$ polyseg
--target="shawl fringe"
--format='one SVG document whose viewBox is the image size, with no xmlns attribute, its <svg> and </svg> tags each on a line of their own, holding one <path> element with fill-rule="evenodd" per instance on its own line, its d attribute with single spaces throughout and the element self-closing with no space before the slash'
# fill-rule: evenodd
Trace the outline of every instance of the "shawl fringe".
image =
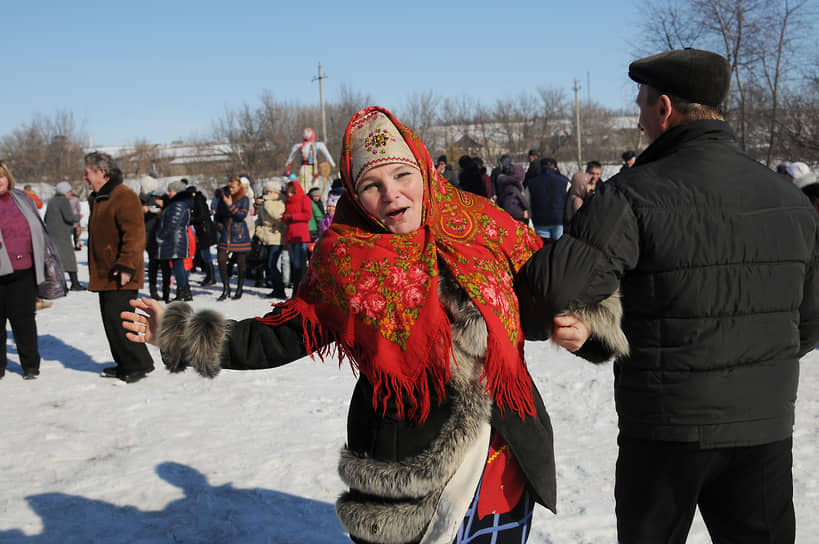
<svg viewBox="0 0 819 544">
<path fill-rule="evenodd" d="M 452 377 L 449 361 L 453 358 L 452 336 L 450 324 L 444 313 L 440 326 L 434 327 L 440 334 L 428 340 L 430 345 L 422 346 L 420 352 L 427 355 L 421 366 L 420 376 L 408 377 L 394 375 L 377 363 L 375 354 L 358 342 L 322 325 L 313 306 L 300 299 L 296 298 L 277 305 L 282 310 L 274 315 L 256 319 L 261 323 L 276 326 L 296 317 L 301 317 L 303 339 L 308 355 L 314 358 L 337 357 L 340 365 L 347 359 L 354 373 L 362 373 L 373 386 L 374 392 L 372 401 L 374 410 L 385 414 L 390 400 L 394 398 L 398 417 L 422 423 L 430 416 L 432 391 L 441 402 L 445 397 L 445 386 Z"/>
</svg>

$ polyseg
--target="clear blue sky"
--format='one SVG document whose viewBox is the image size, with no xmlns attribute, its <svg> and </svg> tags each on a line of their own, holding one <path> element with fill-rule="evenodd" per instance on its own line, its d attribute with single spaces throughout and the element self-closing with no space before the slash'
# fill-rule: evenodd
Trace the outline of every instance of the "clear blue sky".
<svg viewBox="0 0 819 544">
<path fill-rule="evenodd" d="M 581 95 L 610 107 L 632 107 L 636 88 L 625 75 L 634 52 L 636 13 L 632 3 L 600 0 L 567 2 L 474 0 L 468 1 L 331 1 L 327 2 L 233 1 L 47 2 L 31 0 L 4 7 L 1 55 L 3 82 L 0 94 L 0 136 L 8 134 L 38 114 L 53 117 L 57 110 L 71 111 L 81 130 L 93 138 L 94 145 L 121 145 L 144 139 L 155 144 L 209 135 L 214 119 L 245 102 L 255 107 L 265 89 L 279 99 L 318 104 L 317 64 L 323 64 L 325 101 L 333 102 L 341 85 L 370 95 L 377 104 L 399 110 L 411 92 L 433 90 L 442 97 L 470 96 L 488 104 L 540 86 L 563 88 L 570 97 L 574 78 L 581 82 Z"/>
</svg>

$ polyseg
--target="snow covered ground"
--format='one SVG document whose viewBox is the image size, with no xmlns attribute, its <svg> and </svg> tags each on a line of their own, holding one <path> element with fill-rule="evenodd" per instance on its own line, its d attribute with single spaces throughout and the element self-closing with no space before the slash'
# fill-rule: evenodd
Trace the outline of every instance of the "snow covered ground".
<svg viewBox="0 0 819 544">
<path fill-rule="evenodd" d="M 99 377 L 100 369 L 112 363 L 100 321 L 97 294 L 74 291 L 37 315 L 42 363 L 40 379 L 23 382 L 13 338 L 5 346 L 10 358 L 6 377 L 0 381 L 0 425 L 3 429 L 0 462 L 0 544 L 103 543 L 271 543 L 328 544 L 348 542 L 336 518 L 333 503 L 343 487 L 336 473 L 337 452 L 344 442 L 347 403 L 355 381 L 348 367 L 306 359 L 275 370 L 245 372 L 227 371 L 210 381 L 190 372 L 171 376 L 161 365 L 157 351 L 151 347 L 158 369 L 135 385 Z M 528 362 L 552 416 L 558 469 L 558 516 L 538 507 L 530 543 L 615 543 L 613 473 L 616 454 L 616 416 L 613 404 L 611 364 L 595 367 L 547 343 L 530 343 L 526 346 Z M 819 542 L 819 350 L 803 359 L 794 444 L 794 472 L 798 543 Z M 201 289 L 194 274 L 194 308 L 215 308 L 236 319 L 263 314 L 270 302 L 262 296 L 268 290 L 249 287 L 241 301 L 216 302 L 217 288 Z M 703 524 L 696 519 L 688 542 L 709 543 Z M 85 252 L 81 252 L 80 279 L 87 281 Z"/>
</svg>

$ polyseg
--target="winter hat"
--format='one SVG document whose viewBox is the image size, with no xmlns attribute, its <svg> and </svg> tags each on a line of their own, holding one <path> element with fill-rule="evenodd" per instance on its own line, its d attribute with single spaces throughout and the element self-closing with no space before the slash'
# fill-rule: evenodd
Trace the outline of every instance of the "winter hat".
<svg viewBox="0 0 819 544">
<path fill-rule="evenodd" d="M 689 48 L 679 50 L 671 50 L 634 61 L 630 64 L 628 75 L 635 82 L 648 85 L 663 93 L 669 93 L 691 102 L 716 107 L 723 102 L 729 90 L 731 75 L 730 65 L 726 58 L 713 52 Z"/>
<path fill-rule="evenodd" d="M 271 192 L 276 193 L 281 192 L 281 183 L 276 181 L 271 180 L 266 182 L 264 187 L 265 192 Z"/>
<path fill-rule="evenodd" d="M 332 194 L 329 194 L 327 198 L 326 205 L 327 207 L 332 206 L 337 206 L 338 200 L 339 200 L 342 193 L 335 194 L 331 193 Z"/>
<path fill-rule="evenodd" d="M 173 191 L 176 193 L 182 192 L 186 190 L 186 187 L 181 181 L 177 180 L 168 183 L 167 188 L 168 191 Z"/>
<path fill-rule="evenodd" d="M 379 111 L 374 111 L 357 120 L 350 128 L 350 153 L 352 181 L 354 186 L 358 179 L 370 169 L 387 164 L 400 163 L 407 164 L 420 169 L 419 165 L 413 154 L 396 127 L 386 115 Z"/>
<path fill-rule="evenodd" d="M 810 173 L 810 169 L 806 163 L 802 162 L 791 162 L 786 168 L 786 173 L 796 180 L 809 173 Z"/>
<path fill-rule="evenodd" d="M 525 176 L 525 171 L 522 166 L 518 165 L 512 165 L 509 170 L 508 175 L 515 178 L 519 181 L 523 180 Z"/>
<path fill-rule="evenodd" d="M 320 194 L 321 191 L 319 187 L 314 187 L 310 189 L 307 194 L 312 197 L 313 196 L 319 194 Z"/>
<path fill-rule="evenodd" d="M 254 199 L 254 192 L 251 186 L 250 179 L 246 176 L 241 176 L 240 179 L 241 185 L 246 188 L 246 194 L 251 201 Z"/>
<path fill-rule="evenodd" d="M 808 186 L 817 183 L 817 174 L 812 172 L 808 172 L 808 173 L 794 180 L 794 182 L 798 188 L 803 189 Z"/>
<path fill-rule="evenodd" d="M 812 172 L 806 163 L 802 162 L 793 162 L 787 166 L 786 173 L 793 178 L 793 181 L 799 189 L 811 184 L 816 183 L 817 179 L 816 174 Z"/>
<path fill-rule="evenodd" d="M 155 178 L 148 176 L 144 176 L 140 182 L 141 187 L 144 192 L 148 194 L 155 192 L 157 190 L 158 184 L 157 180 Z"/>
<path fill-rule="evenodd" d="M 57 194 L 65 195 L 69 192 L 72 191 L 72 187 L 68 181 L 62 181 L 56 184 L 55 190 Z"/>
</svg>

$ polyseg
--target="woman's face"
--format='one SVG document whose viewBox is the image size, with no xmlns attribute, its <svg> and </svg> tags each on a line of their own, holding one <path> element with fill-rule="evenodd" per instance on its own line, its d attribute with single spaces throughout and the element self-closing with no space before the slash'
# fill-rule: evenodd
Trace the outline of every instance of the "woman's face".
<svg viewBox="0 0 819 544">
<path fill-rule="evenodd" d="M 241 186 L 241 183 L 233 181 L 231 181 L 228 186 L 230 191 L 230 195 L 234 195 L 238 193 Z"/>
<path fill-rule="evenodd" d="M 423 178 L 418 168 L 403 163 L 395 163 L 376 167 L 366 172 L 356 183 L 355 190 L 364 209 L 382 223 L 392 234 L 406 234 L 417 230 L 422 225 L 424 187 Z"/>
<path fill-rule="evenodd" d="M 0 175 L 0 195 L 2 195 L 8 192 L 8 185 L 9 187 L 8 178 L 4 175 Z"/>
</svg>

